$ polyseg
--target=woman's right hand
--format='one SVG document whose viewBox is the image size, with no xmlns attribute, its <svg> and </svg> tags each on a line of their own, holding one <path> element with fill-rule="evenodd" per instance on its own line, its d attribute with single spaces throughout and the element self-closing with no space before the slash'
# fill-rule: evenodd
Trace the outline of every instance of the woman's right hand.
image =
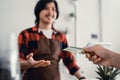
<svg viewBox="0 0 120 80">
<path fill-rule="evenodd" d="M 37 60 L 37 61 L 33 59 L 33 53 L 30 53 L 30 54 L 26 56 L 28 63 L 32 65 L 30 66 L 36 68 L 41 67 L 45 67 L 51 64 L 52 63 L 48 60 Z"/>
</svg>

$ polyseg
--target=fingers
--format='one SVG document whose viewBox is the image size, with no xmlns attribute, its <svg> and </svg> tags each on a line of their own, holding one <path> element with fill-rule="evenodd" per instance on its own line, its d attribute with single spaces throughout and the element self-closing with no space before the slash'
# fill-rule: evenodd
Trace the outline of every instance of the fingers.
<svg viewBox="0 0 120 80">
<path fill-rule="evenodd" d="M 33 53 L 31 53 L 25 57 L 27 58 L 28 59 L 29 59 L 33 57 Z"/>
<path fill-rule="evenodd" d="M 92 52 L 91 47 L 84 47 L 82 52 L 84 53 L 84 54 L 88 52 Z"/>
<path fill-rule="evenodd" d="M 93 53 L 86 53 L 86 57 L 90 60 L 94 59 L 98 56 Z"/>
<path fill-rule="evenodd" d="M 89 46 L 88 48 L 83 48 L 83 50 L 81 52 L 84 54 L 88 54 L 89 52 L 90 55 L 94 55 L 96 53 L 94 51 L 90 50 Z"/>
<path fill-rule="evenodd" d="M 44 61 L 46 60 L 40 60 L 33 66 L 36 68 L 41 67 L 45 67 L 51 64 L 52 63 L 48 60 Z"/>
<path fill-rule="evenodd" d="M 87 52 L 86 56 L 89 60 L 91 57 L 92 56 L 88 53 Z"/>
<path fill-rule="evenodd" d="M 89 60 L 92 61 L 96 60 L 98 57 L 99 56 L 94 55 L 90 57 Z"/>
<path fill-rule="evenodd" d="M 98 64 L 102 62 L 102 58 L 98 58 L 93 61 L 94 64 Z"/>
<path fill-rule="evenodd" d="M 98 63 L 102 62 L 102 58 L 100 58 L 100 57 L 96 55 L 92 55 L 88 53 L 86 53 L 86 57 L 91 61 L 93 61 L 94 64 L 100 64 Z"/>
<path fill-rule="evenodd" d="M 87 47 L 89 48 L 83 48 L 83 49 L 82 53 L 86 55 L 86 56 L 89 60 L 90 61 L 91 61 L 95 64 L 101 64 L 103 62 L 102 58 L 98 56 L 95 52 L 95 49 L 91 49 L 91 47 Z"/>
</svg>

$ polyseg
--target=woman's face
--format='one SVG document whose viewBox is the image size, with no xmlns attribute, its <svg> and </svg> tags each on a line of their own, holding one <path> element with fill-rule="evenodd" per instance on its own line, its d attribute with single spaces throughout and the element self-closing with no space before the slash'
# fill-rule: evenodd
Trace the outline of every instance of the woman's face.
<svg viewBox="0 0 120 80">
<path fill-rule="evenodd" d="M 52 24 L 55 20 L 57 15 L 56 8 L 54 2 L 51 2 L 47 4 L 45 8 L 46 9 L 44 9 L 39 13 L 40 21 L 41 22 L 45 23 L 46 24 Z"/>
</svg>

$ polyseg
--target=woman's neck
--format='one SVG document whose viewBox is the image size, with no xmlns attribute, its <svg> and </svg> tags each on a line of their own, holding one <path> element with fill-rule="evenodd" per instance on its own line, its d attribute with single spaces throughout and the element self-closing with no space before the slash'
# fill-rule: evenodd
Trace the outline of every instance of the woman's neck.
<svg viewBox="0 0 120 80">
<path fill-rule="evenodd" d="M 38 27 L 42 29 L 48 30 L 52 28 L 52 25 L 50 24 L 45 24 L 39 23 Z"/>
</svg>

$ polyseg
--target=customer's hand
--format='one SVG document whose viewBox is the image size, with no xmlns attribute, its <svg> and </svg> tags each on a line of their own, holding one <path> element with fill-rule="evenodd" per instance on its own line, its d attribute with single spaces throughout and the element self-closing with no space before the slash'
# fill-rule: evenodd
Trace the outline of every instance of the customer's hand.
<svg viewBox="0 0 120 80">
<path fill-rule="evenodd" d="M 86 56 L 91 62 L 92 60 L 94 64 L 97 64 L 105 66 L 111 66 L 112 65 L 111 61 L 111 57 L 110 53 L 111 51 L 104 47 L 100 45 L 94 45 L 96 46 L 87 47 L 83 49 L 82 53 L 86 54 Z"/>
</svg>

